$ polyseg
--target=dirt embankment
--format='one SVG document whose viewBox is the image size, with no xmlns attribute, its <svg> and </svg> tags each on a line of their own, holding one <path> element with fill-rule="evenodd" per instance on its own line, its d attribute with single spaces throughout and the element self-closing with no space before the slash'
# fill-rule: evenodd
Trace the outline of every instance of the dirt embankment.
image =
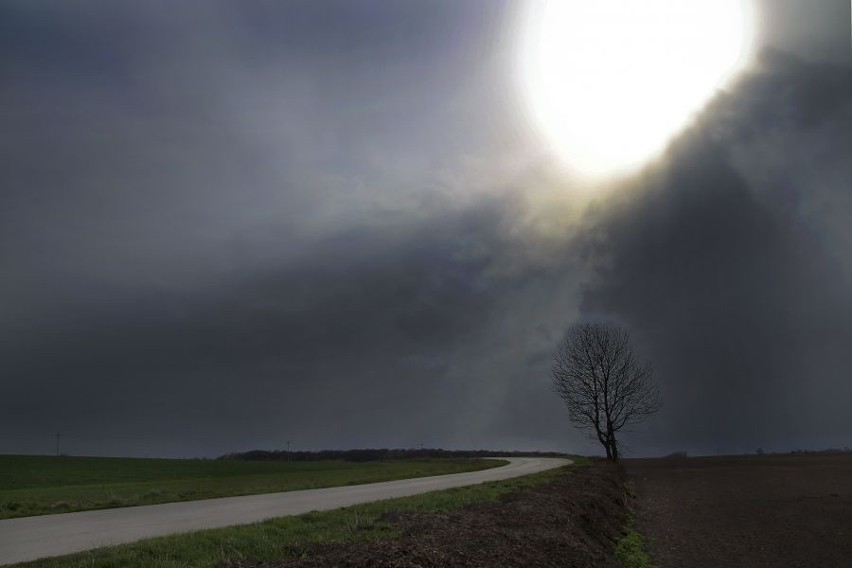
<svg viewBox="0 0 852 568">
<path fill-rule="evenodd" d="M 616 568 L 620 566 L 614 556 L 615 544 L 621 536 L 626 514 L 623 480 L 618 468 L 601 460 L 590 466 L 575 468 L 574 473 L 547 484 L 508 495 L 501 502 L 475 505 L 452 513 L 391 513 L 387 519 L 403 536 L 398 539 L 371 543 L 318 545 L 307 550 L 307 559 L 255 564 L 243 562 L 232 564 L 230 568 L 272 568 L 341 566 L 346 567 L 539 567 Z"/>
<path fill-rule="evenodd" d="M 852 567 L 852 455 L 763 456 L 641 460 L 625 460 L 627 472 L 637 491 L 636 508 L 638 529 L 646 536 L 651 557 L 659 568 L 686 568 L 714 566 L 759 568 L 764 567 Z"/>
</svg>

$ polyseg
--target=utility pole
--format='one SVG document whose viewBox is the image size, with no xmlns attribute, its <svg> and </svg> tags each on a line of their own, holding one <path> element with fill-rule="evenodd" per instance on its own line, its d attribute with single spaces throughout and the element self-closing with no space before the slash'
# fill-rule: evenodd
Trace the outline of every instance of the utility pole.
<svg viewBox="0 0 852 568">
<path fill-rule="evenodd" d="M 286 443 L 287 445 L 287 460 L 289 463 L 290 459 L 290 447 L 291 441 L 289 440 L 288 439 Z"/>
<path fill-rule="evenodd" d="M 56 433 L 56 456 L 58 457 L 60 454 L 60 434 L 58 433 Z"/>
</svg>

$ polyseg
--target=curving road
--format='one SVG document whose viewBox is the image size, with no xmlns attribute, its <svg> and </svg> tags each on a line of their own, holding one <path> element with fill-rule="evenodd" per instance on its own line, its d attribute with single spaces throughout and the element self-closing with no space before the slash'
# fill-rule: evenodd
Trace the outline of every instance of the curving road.
<svg viewBox="0 0 852 568">
<path fill-rule="evenodd" d="M 256 522 L 271 518 L 300 514 L 316 510 L 327 510 L 367 502 L 399 497 L 527 475 L 570 464 L 571 460 L 555 458 L 506 458 L 510 463 L 504 466 L 480 471 L 361 485 L 223 498 L 195 501 L 20 518 L 0 521 L 0 566 L 45 557 L 63 555 L 104 546 L 131 542 L 156 536 Z"/>
</svg>

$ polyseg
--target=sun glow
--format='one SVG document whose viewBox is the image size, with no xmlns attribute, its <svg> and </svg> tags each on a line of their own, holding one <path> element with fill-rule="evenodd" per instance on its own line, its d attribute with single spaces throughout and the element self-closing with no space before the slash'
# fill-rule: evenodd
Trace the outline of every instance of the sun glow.
<svg viewBox="0 0 852 568">
<path fill-rule="evenodd" d="M 571 172 L 595 179 L 633 171 L 660 153 L 674 134 L 683 129 L 693 116 L 748 63 L 752 55 L 754 31 L 753 8 L 748 0 L 544 0 L 530 3 L 522 23 L 521 78 L 532 117 Z"/>
</svg>

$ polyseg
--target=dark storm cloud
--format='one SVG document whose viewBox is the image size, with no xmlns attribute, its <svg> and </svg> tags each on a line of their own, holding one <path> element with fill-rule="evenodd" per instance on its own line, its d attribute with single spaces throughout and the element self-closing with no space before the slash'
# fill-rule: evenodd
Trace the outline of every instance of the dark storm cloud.
<svg viewBox="0 0 852 568">
<path fill-rule="evenodd" d="M 658 368 L 667 408 L 644 437 L 631 440 L 638 451 L 769 445 L 801 438 L 808 447 L 846 435 L 843 374 L 852 318 L 844 292 L 851 279 L 849 69 L 802 63 L 780 53 L 714 105 L 645 178 L 625 183 L 617 199 L 603 199 L 582 222 L 570 188 L 520 159 L 534 142 L 515 99 L 510 35 L 515 6 L 489 2 L 304 2 L 178 3 L 3 3 L 0 18 L 5 63 L 0 91 L 0 267 L 0 451 L 51 452 L 56 431 L 70 453 L 210 455 L 295 441 L 295 447 L 428 446 L 593 450 L 570 430 L 560 402 L 549 390 L 550 353 L 563 330 L 578 317 L 578 285 L 587 279 L 582 311 L 623 319 Z M 609 267 L 589 275 L 588 265 Z M 736 390 L 758 399 L 752 406 Z"/>
<path fill-rule="evenodd" d="M 852 20 L 852 6 L 844 0 L 758 0 L 759 41 L 763 45 L 770 46 L 796 55 L 810 61 L 829 61 L 849 63 L 852 59 L 852 50 L 850 50 L 850 20 Z"/>
<path fill-rule="evenodd" d="M 504 66 L 507 7 L 492 3 L 209 3 L 155 4 L 16 2 L 3 4 L 4 78 L 1 94 L 3 185 L 0 201 L 3 317 L 2 404 L 4 451 L 42 451 L 54 431 L 61 431 L 71 452 L 207 454 L 279 442 L 284 430 L 303 447 L 391 444 L 450 443 L 483 413 L 468 401 L 464 377 L 476 346 L 462 347 L 492 312 L 501 285 L 483 274 L 515 262 L 489 259 L 505 215 L 500 204 L 469 206 L 478 193 L 493 191 L 498 174 L 459 171 L 483 161 L 481 151 L 516 143 Z"/>
<path fill-rule="evenodd" d="M 434 178 L 443 170 L 453 169 L 456 154 L 488 130 L 467 128 L 446 136 L 447 123 L 463 127 L 470 116 L 504 115 L 478 97 L 499 82 L 489 46 L 502 17 L 499 9 L 476 9 L 448 3 L 380 9 L 374 4 L 282 4 L 277 3 L 173 5 L 81 3 L 4 3 L 6 79 L 1 90 L 3 185 L 0 207 L 0 251 L 9 276 L 2 285 L 18 299 L 10 308 L 24 326 L 32 325 L 34 310 L 53 322 L 63 306 L 102 304 L 102 298 L 159 288 L 190 288 L 207 281 L 288 261 L 330 233 L 356 225 L 391 223 L 429 211 L 444 189 Z"/>
<path fill-rule="evenodd" d="M 549 289 L 560 284 L 565 276 L 550 268 L 526 270 L 509 277 L 501 269 L 513 247 L 501 230 L 512 210 L 499 200 L 489 206 L 481 202 L 475 209 L 437 218 L 392 235 L 351 233 L 329 241 L 301 260 L 279 270 L 245 276 L 206 298 L 178 297 L 149 298 L 102 313 L 78 313 L 63 330 L 55 330 L 48 357 L 41 342 L 18 350 L 5 361 L 3 374 L 11 380 L 4 419 L 20 426 L 38 416 L 66 432 L 66 444 L 76 443 L 79 451 L 104 437 L 104 426 L 118 439 L 106 445 L 116 449 L 142 435 L 163 437 L 162 422 L 186 432 L 173 451 L 170 441 L 159 441 L 168 451 L 197 453 L 246 444 L 276 444 L 282 436 L 298 439 L 303 447 L 367 445 L 465 444 L 504 445 L 497 433 L 478 424 L 493 421 L 494 403 L 504 406 L 506 383 L 524 379 L 523 357 L 514 360 L 532 344 L 549 346 L 554 334 L 540 329 L 548 319 L 526 320 L 535 315 L 536 278 Z M 527 302 L 525 314 L 510 307 L 520 299 Z M 519 376 L 507 376 L 506 354 Z"/>
<path fill-rule="evenodd" d="M 848 346 L 852 340 L 852 304 L 848 297 L 852 263 L 848 220 L 852 218 L 849 193 L 852 182 L 852 72 L 850 68 L 806 64 L 771 50 L 763 55 L 762 71 L 751 75 L 704 113 L 697 125 L 674 142 L 661 164 L 647 172 L 645 180 L 625 191 L 636 195 L 606 211 L 595 230 L 604 235 L 597 245 L 604 265 L 585 292 L 584 313 L 593 316 L 613 316 L 627 324 L 656 366 L 667 405 L 654 425 L 652 445 L 713 452 L 752 450 L 759 446 L 788 449 L 798 444 L 849 445 L 852 424 L 842 406 L 852 395 L 848 372 L 852 359 Z"/>
</svg>

